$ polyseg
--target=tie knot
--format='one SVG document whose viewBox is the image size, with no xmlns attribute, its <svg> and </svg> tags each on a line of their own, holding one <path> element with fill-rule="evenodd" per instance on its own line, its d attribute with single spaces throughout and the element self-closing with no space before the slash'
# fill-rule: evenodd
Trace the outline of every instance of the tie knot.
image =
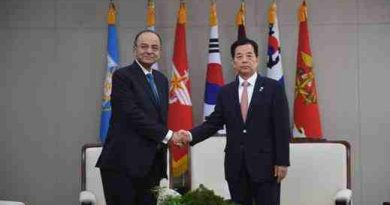
<svg viewBox="0 0 390 205">
<path fill-rule="evenodd" d="M 147 79 L 149 80 L 153 80 L 153 75 L 151 73 L 147 73 L 149 74 L 146 74 Z"/>
<path fill-rule="evenodd" d="M 242 86 L 247 87 L 249 86 L 249 82 L 245 80 L 245 81 L 242 82 Z"/>
</svg>

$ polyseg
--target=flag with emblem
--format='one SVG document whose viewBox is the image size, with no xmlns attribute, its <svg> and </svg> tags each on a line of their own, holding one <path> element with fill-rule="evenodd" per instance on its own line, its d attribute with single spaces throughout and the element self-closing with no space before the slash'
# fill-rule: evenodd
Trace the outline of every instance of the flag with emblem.
<svg viewBox="0 0 390 205">
<path fill-rule="evenodd" d="M 298 11 L 299 29 L 299 37 L 297 53 L 297 64 L 296 77 L 295 90 L 294 113 L 294 122 L 293 135 L 294 137 L 317 138 L 322 138 L 322 134 L 318 100 L 318 94 L 316 90 L 316 83 L 313 68 L 312 56 L 310 46 L 308 24 L 307 6 L 304 0 Z"/>
<path fill-rule="evenodd" d="M 104 82 L 104 89 L 102 107 L 100 129 L 100 139 L 103 144 L 106 138 L 109 126 L 109 122 L 111 117 L 111 104 L 110 100 L 112 84 L 112 75 L 114 71 L 118 68 L 119 64 L 119 55 L 117 34 L 116 25 L 116 18 L 117 12 L 114 3 L 110 1 L 107 17 L 108 30 L 107 53 L 107 59 L 106 76 Z"/>
<path fill-rule="evenodd" d="M 245 17 L 246 13 L 245 8 L 245 2 L 246 1 L 242 0 L 238 11 L 236 17 L 236 23 L 238 30 L 238 39 L 241 39 L 246 38 L 245 23 Z"/>
<path fill-rule="evenodd" d="M 192 104 L 190 94 L 190 82 L 186 46 L 186 6 L 184 1 L 180 1 L 180 5 L 177 16 L 177 21 L 175 34 L 174 47 L 172 62 L 172 73 L 170 85 L 169 96 L 168 126 L 168 128 L 174 131 L 177 131 L 181 129 L 187 130 L 191 129 L 193 125 L 192 112 Z M 170 148 L 171 152 L 171 173 L 173 177 L 183 177 L 185 173 L 188 173 L 189 166 L 189 147 L 187 146 L 180 148 L 172 144 Z"/>
<path fill-rule="evenodd" d="M 155 20 L 156 22 L 155 13 L 155 5 L 154 0 L 148 0 L 147 3 L 147 29 L 154 31 L 155 31 Z M 158 64 L 157 62 L 152 65 L 152 67 L 153 69 L 158 70 Z"/>
<path fill-rule="evenodd" d="M 204 98 L 204 110 L 203 115 L 204 119 L 211 114 L 214 110 L 216 103 L 217 96 L 220 89 L 223 86 L 224 82 L 221 63 L 221 58 L 220 53 L 218 31 L 218 27 L 217 10 L 215 1 L 212 1 L 211 4 L 209 16 L 210 33 L 209 44 L 209 48 L 208 53 L 209 51 L 206 79 Z"/>
<path fill-rule="evenodd" d="M 268 35 L 267 66 L 267 71 L 266 76 L 270 78 L 279 81 L 284 87 L 284 81 L 282 64 L 281 49 L 280 43 L 279 32 L 277 13 L 277 6 L 275 2 L 275 0 L 270 7 L 268 11 L 268 20 L 269 26 Z"/>
</svg>

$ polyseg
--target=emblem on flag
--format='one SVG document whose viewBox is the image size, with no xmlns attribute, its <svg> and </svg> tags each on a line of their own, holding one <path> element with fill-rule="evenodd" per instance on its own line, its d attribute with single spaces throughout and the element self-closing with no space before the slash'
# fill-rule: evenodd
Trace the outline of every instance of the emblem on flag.
<svg viewBox="0 0 390 205">
<path fill-rule="evenodd" d="M 184 72 L 185 74 L 181 76 L 174 65 L 172 65 L 173 69 L 172 77 L 171 80 L 171 84 L 169 92 L 169 104 L 177 102 L 183 105 L 191 106 L 192 105 L 190 95 L 188 90 L 186 86 L 186 84 L 189 78 L 188 77 L 188 72 L 185 70 Z"/>
</svg>

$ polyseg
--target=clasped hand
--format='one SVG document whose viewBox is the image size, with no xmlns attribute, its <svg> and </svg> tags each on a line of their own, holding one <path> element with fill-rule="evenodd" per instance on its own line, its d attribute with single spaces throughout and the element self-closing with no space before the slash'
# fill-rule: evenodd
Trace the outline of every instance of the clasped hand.
<svg viewBox="0 0 390 205">
<path fill-rule="evenodd" d="M 180 147 L 181 148 L 188 144 L 191 140 L 189 131 L 184 130 L 180 130 L 178 131 L 173 133 L 173 135 L 170 141 L 175 145 Z"/>
</svg>

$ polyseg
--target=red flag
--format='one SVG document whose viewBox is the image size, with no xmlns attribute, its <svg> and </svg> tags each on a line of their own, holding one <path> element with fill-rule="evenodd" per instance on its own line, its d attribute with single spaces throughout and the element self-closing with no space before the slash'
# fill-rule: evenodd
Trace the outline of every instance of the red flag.
<svg viewBox="0 0 390 205">
<path fill-rule="evenodd" d="M 296 78 L 295 91 L 294 114 L 294 128 L 293 133 L 294 137 L 322 138 L 322 134 L 318 101 L 318 95 L 316 89 L 315 76 L 313 70 L 312 57 L 309 38 L 307 8 L 306 3 L 304 0 L 298 11 L 299 27 L 299 39 L 297 53 L 297 63 Z"/>
<path fill-rule="evenodd" d="M 176 132 L 180 129 L 188 130 L 192 128 L 193 124 L 192 115 L 192 104 L 190 96 L 190 82 L 188 72 L 188 64 L 186 48 L 186 32 L 185 28 L 186 22 L 186 8 L 185 3 L 181 1 L 178 13 L 175 37 L 173 57 L 172 61 L 173 61 L 171 84 L 169 94 L 168 128 Z M 171 146 L 172 164 L 172 173 L 174 177 L 182 176 L 188 169 L 189 158 L 188 155 L 188 147 L 180 148 L 174 145 Z"/>
<path fill-rule="evenodd" d="M 238 39 L 241 39 L 246 38 L 245 23 L 245 4 L 244 0 L 242 0 L 241 3 L 241 4 L 236 16 L 236 24 L 238 28 Z"/>
</svg>

